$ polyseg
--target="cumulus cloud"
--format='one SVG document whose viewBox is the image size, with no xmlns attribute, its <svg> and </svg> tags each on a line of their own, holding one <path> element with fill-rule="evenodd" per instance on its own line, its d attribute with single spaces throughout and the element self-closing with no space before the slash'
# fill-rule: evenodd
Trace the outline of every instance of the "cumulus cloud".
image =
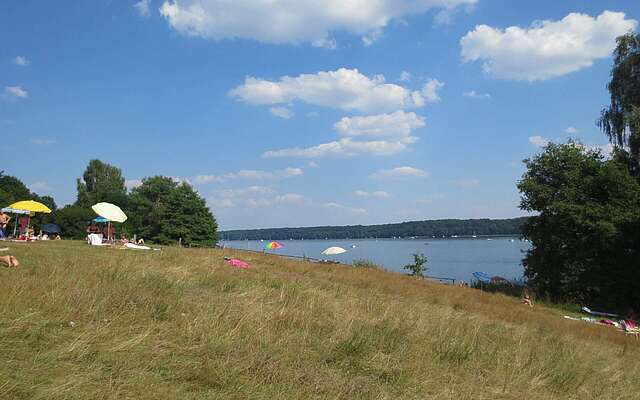
<svg viewBox="0 0 640 400">
<path fill-rule="evenodd" d="M 22 66 L 26 66 L 30 64 L 30 62 L 26 57 L 22 56 L 16 56 L 16 57 L 12 59 L 12 61 L 15 65 Z"/>
<path fill-rule="evenodd" d="M 151 15 L 150 10 L 150 0 L 141 0 L 137 2 L 133 5 L 133 6 L 141 17 L 147 18 Z"/>
<path fill-rule="evenodd" d="M 456 187 L 461 188 L 468 188 L 475 187 L 480 185 L 480 181 L 477 179 L 460 179 L 458 180 L 453 180 L 449 181 L 449 184 Z"/>
<path fill-rule="evenodd" d="M 383 191 L 377 191 L 369 192 L 360 190 L 356 190 L 353 194 L 358 197 L 369 198 L 367 197 L 380 198 L 387 198 L 391 197 L 391 194 L 387 192 Z"/>
<path fill-rule="evenodd" d="M 273 107 L 269 109 L 270 113 L 280 118 L 286 119 L 290 119 L 294 116 L 294 112 L 289 109 L 285 107 Z"/>
<path fill-rule="evenodd" d="M 199 175 L 193 178 L 194 183 L 202 184 L 215 182 L 219 183 L 231 180 L 245 179 L 248 180 L 278 180 L 303 175 L 304 169 L 289 167 L 282 170 L 273 171 L 255 170 L 241 170 L 236 172 L 232 172 L 220 175 Z"/>
<path fill-rule="evenodd" d="M 215 40 L 230 39 L 247 39 L 276 44 L 310 43 L 315 46 L 332 48 L 326 44 L 336 42 L 331 38 L 332 32 L 345 32 L 361 36 L 364 45 L 371 45 L 382 33 L 391 20 L 399 20 L 403 17 L 422 14 L 431 9 L 454 10 L 460 6 L 473 5 L 478 0 L 358 0 L 354 1 L 334 0 L 317 1 L 313 0 L 238 0 L 234 1 L 222 0 L 173 0 L 164 2 L 160 8 L 160 12 L 174 29 L 183 34 Z"/>
<path fill-rule="evenodd" d="M 421 92 L 427 102 L 432 103 L 439 102 L 441 99 L 438 93 L 441 88 L 444 87 L 444 83 L 436 79 L 429 79 L 425 84 Z"/>
<path fill-rule="evenodd" d="M 393 113 L 365 116 L 345 117 L 333 125 L 335 130 L 343 137 L 339 140 L 304 148 L 298 147 L 267 151 L 262 155 L 267 158 L 280 157 L 291 157 L 316 158 L 330 156 L 352 156 L 365 154 L 372 155 L 392 155 L 404 150 L 411 144 L 416 142 L 417 138 L 411 135 L 412 131 L 425 125 L 424 118 L 419 116 L 412 112 L 407 112 L 400 110 Z"/>
<path fill-rule="evenodd" d="M 130 180 L 125 180 L 125 187 L 129 190 L 133 189 L 142 185 L 143 184 L 142 180 L 138 179 L 132 179 Z"/>
<path fill-rule="evenodd" d="M 463 95 L 465 97 L 472 98 L 474 99 L 487 100 L 491 99 L 491 95 L 487 93 L 484 94 L 476 92 L 475 90 L 470 90 L 472 91 L 464 92 Z"/>
<path fill-rule="evenodd" d="M 33 138 L 29 140 L 31 144 L 40 145 L 47 145 L 56 143 L 56 140 L 48 139 L 37 138 Z"/>
<path fill-rule="evenodd" d="M 541 148 L 547 146 L 550 142 L 550 140 L 541 136 L 537 135 L 536 136 L 532 136 L 528 138 L 530 144 L 536 147 Z"/>
<path fill-rule="evenodd" d="M 575 134 L 579 132 L 578 129 L 572 126 L 570 126 L 565 129 L 565 131 L 566 133 L 571 134 Z"/>
<path fill-rule="evenodd" d="M 392 169 L 382 170 L 374 173 L 370 175 L 370 178 L 375 179 L 387 179 L 410 178 L 414 178 L 427 177 L 428 173 L 422 169 L 406 166 L 401 167 L 397 167 Z"/>
<path fill-rule="evenodd" d="M 467 62 L 483 61 L 483 71 L 496 78 L 503 79 L 536 81 L 557 77 L 589 67 L 598 59 L 609 57 L 615 46 L 615 38 L 637 27 L 637 21 L 626 18 L 624 13 L 605 11 L 595 18 L 588 15 L 579 13 L 571 13 L 558 21 L 545 20 L 535 22 L 528 28 L 513 26 L 504 29 L 496 28 L 486 25 L 477 25 L 474 30 L 467 33 L 460 41 L 462 59 Z"/>
<path fill-rule="evenodd" d="M 28 92 L 21 87 L 22 86 L 6 86 L 4 89 L 4 93 L 3 95 L 4 99 L 8 100 L 19 99 L 24 99 L 28 98 Z"/>
<path fill-rule="evenodd" d="M 413 75 L 410 73 L 406 71 L 402 71 L 399 79 L 402 82 L 408 82 L 412 80 L 413 79 Z"/>
<path fill-rule="evenodd" d="M 260 105 L 283 104 L 299 101 L 314 105 L 335 108 L 348 111 L 373 112 L 388 112 L 402 109 L 423 107 L 426 102 L 434 102 L 439 100 L 438 91 L 443 84 L 437 80 L 433 79 L 427 82 L 421 91 L 413 91 L 402 86 L 386 82 L 384 75 L 367 76 L 354 69 L 341 68 L 334 71 L 321 71 L 314 74 L 302 74 L 296 77 L 285 76 L 276 81 L 251 77 L 247 77 L 244 83 L 228 92 L 231 96 L 252 105 Z"/>
<path fill-rule="evenodd" d="M 29 189 L 37 193 L 40 192 L 46 192 L 51 190 L 51 189 L 47 182 L 43 181 L 36 181 L 29 185 Z"/>
</svg>

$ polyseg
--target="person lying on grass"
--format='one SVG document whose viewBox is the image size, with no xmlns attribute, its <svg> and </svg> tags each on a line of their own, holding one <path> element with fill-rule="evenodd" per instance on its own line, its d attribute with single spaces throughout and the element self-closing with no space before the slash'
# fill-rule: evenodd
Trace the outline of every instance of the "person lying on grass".
<svg viewBox="0 0 640 400">
<path fill-rule="evenodd" d="M 6 265 L 4 266 L 11 268 L 15 268 L 19 267 L 20 264 L 18 260 L 15 256 L 7 255 L 5 256 L 0 256 L 0 263 L 2 263 Z"/>
</svg>

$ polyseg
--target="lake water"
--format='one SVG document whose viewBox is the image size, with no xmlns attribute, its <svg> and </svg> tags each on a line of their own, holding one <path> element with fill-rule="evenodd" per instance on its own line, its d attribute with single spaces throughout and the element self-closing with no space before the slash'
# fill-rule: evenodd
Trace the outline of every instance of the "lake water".
<svg viewBox="0 0 640 400">
<path fill-rule="evenodd" d="M 472 273 L 478 271 L 485 272 L 491 276 L 500 276 L 510 279 L 522 279 L 523 271 L 521 261 L 530 244 L 514 238 L 502 238 L 488 238 L 428 239 L 388 239 L 338 240 L 292 240 L 278 241 L 285 246 L 277 250 L 266 250 L 270 253 L 297 256 L 304 256 L 320 259 L 330 259 L 349 264 L 354 260 L 361 259 L 372 261 L 392 271 L 403 272 L 402 266 L 413 262 L 413 253 L 422 252 L 428 259 L 428 270 L 427 275 L 469 281 L 473 278 Z M 269 241 L 226 241 L 219 244 L 234 248 L 261 251 Z M 333 256 L 325 256 L 320 253 L 330 246 L 340 246 L 348 251 L 344 254 Z"/>
</svg>

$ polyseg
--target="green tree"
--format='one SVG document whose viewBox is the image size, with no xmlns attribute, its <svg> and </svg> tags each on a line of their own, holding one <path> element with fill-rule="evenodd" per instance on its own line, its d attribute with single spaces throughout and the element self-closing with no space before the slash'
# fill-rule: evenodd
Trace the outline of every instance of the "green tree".
<svg viewBox="0 0 640 400">
<path fill-rule="evenodd" d="M 127 211 L 129 218 L 126 224 L 126 228 L 130 235 L 135 234 L 148 240 L 157 241 L 161 240 L 162 227 L 164 219 L 171 218 L 167 211 L 167 197 L 179 186 L 172 178 L 160 176 L 156 176 L 143 179 L 142 184 L 138 187 L 133 189 L 130 194 Z"/>
<path fill-rule="evenodd" d="M 640 176 L 640 34 L 629 33 L 617 38 L 617 46 L 614 52 L 614 63 L 611 73 L 611 79 L 607 86 L 610 93 L 610 105 L 602 110 L 598 125 L 616 147 L 619 159 L 625 161 L 635 176 Z"/>
<path fill-rule="evenodd" d="M 530 218 L 523 227 L 524 236 L 531 240 L 532 244 L 523 261 L 528 284 L 541 294 L 555 301 L 573 301 L 621 309 L 631 305 L 640 306 L 640 270 L 638 266 L 640 243 L 638 224 L 640 220 L 640 185 L 625 166 L 616 160 L 607 160 L 599 151 L 589 150 L 577 143 L 571 142 L 565 144 L 549 144 L 542 153 L 526 161 L 527 170 L 518 184 L 521 195 L 521 209 L 539 214 Z"/>
<path fill-rule="evenodd" d="M 77 198 L 76 205 L 88 207 L 99 202 L 107 202 L 115 204 L 122 207 L 126 206 L 127 196 L 127 192 L 124 178 L 120 169 L 96 159 L 90 161 L 81 178 L 77 178 Z"/>
<path fill-rule="evenodd" d="M 0 208 L 6 207 L 11 204 L 17 201 L 34 199 L 35 195 L 28 189 L 24 183 L 14 176 L 6 175 L 1 170 L 0 175 Z"/>
<path fill-rule="evenodd" d="M 188 184 L 182 183 L 170 192 L 166 198 L 166 214 L 161 223 L 161 231 L 158 239 L 162 243 L 174 243 L 181 238 L 183 244 L 190 246 L 214 246 L 217 242 L 217 224 L 215 219 L 207 207 L 204 199 Z"/>
<path fill-rule="evenodd" d="M 95 213 L 88 207 L 73 205 L 68 205 L 56 210 L 51 217 L 51 221 L 57 224 L 61 227 L 61 233 L 64 238 L 69 239 L 83 239 L 86 235 L 86 228 L 89 222 L 95 217 Z"/>
<path fill-rule="evenodd" d="M 427 270 L 427 257 L 420 253 L 413 254 L 414 259 L 414 263 L 412 264 L 405 265 L 403 268 L 410 271 L 411 275 L 417 277 L 424 277 L 424 275 Z"/>
</svg>

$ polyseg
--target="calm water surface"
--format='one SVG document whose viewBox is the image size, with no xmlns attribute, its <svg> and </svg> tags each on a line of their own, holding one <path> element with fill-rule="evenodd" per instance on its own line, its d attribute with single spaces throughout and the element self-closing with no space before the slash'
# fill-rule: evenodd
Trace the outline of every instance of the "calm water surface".
<svg viewBox="0 0 640 400">
<path fill-rule="evenodd" d="M 348 264 L 357 259 L 367 259 L 395 272 L 405 272 L 401 267 L 413 261 L 413 253 L 422 252 L 428 259 L 428 275 L 470 281 L 474 271 L 483 271 L 492 276 L 498 275 L 510 279 L 522 278 L 523 270 L 521 263 L 524 253 L 531 245 L 514 238 L 494 238 L 490 240 L 486 238 L 468 239 L 458 239 L 394 239 L 334 240 L 292 240 L 278 241 L 285 246 L 277 250 L 268 250 L 269 253 L 331 259 Z M 269 241 L 226 241 L 221 243 L 228 247 L 261 251 Z M 322 256 L 321 251 L 332 246 L 343 247 L 348 252 L 335 256 Z"/>
</svg>

